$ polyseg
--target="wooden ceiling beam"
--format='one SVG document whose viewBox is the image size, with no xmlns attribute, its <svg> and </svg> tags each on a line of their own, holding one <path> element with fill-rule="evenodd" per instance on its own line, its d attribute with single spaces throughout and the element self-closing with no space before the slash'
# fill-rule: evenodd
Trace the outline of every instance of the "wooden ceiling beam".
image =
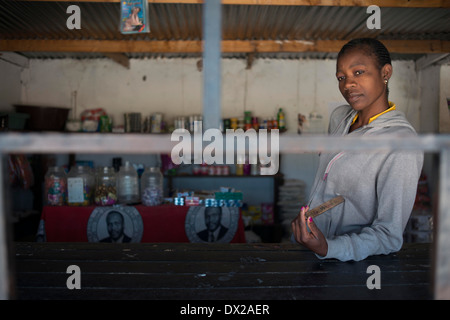
<svg viewBox="0 0 450 320">
<path fill-rule="evenodd" d="M 125 53 L 129 52 L 142 53 L 199 53 L 203 51 L 203 41 L 134 41 L 112 40 L 2 40 L 0 43 L 0 51 L 19 52 L 88 52 L 111 53 Z M 222 40 L 222 53 L 265 53 L 288 52 L 338 52 L 343 45 L 348 41 L 345 40 L 328 40 L 306 41 L 301 40 L 291 41 L 267 40 L 246 41 L 240 40 Z M 450 53 L 450 41 L 436 40 L 381 40 L 392 53 L 413 54 L 446 53 Z"/>
<path fill-rule="evenodd" d="M 275 5 L 298 6 L 354 6 L 367 7 L 371 5 L 376 5 L 380 7 L 387 7 L 432 8 L 450 8 L 450 1 L 446 0 L 222 0 L 222 4 L 227 5 Z M 204 0 L 148 0 L 148 3 L 186 4 L 202 4 Z M 77 0 L 76 2 L 100 2 L 119 3 L 121 0 Z M 60 2 L 74 2 L 73 0 L 26 0 L 24 1 L 37 2 L 47 1 Z"/>
</svg>

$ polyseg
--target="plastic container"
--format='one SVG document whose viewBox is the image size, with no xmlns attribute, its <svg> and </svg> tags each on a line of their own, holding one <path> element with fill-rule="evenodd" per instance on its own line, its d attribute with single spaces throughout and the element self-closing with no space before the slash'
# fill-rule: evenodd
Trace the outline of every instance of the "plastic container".
<svg viewBox="0 0 450 320">
<path fill-rule="evenodd" d="M 95 178 L 95 185 L 94 204 L 98 206 L 111 206 L 117 204 L 118 200 L 117 185 L 117 175 L 113 167 L 101 167 L 97 168 Z"/>
<path fill-rule="evenodd" d="M 49 206 L 63 206 L 66 204 L 67 192 L 67 176 L 63 168 L 53 166 L 55 167 L 49 167 L 45 176 L 45 204 Z"/>
<path fill-rule="evenodd" d="M 282 109 L 283 108 L 279 108 L 279 110 L 277 114 L 278 129 L 282 132 L 286 131 L 286 124 L 285 115 Z"/>
<path fill-rule="evenodd" d="M 121 166 L 118 175 L 118 195 L 119 203 L 124 204 L 134 204 L 140 202 L 139 187 L 139 178 L 137 172 L 131 164 L 127 160 L 124 166 Z"/>
<path fill-rule="evenodd" d="M 161 204 L 163 199 L 163 176 L 159 168 L 155 167 L 147 167 L 141 177 L 141 200 L 143 205 L 148 206 L 156 206 Z"/>
<path fill-rule="evenodd" d="M 70 171 L 67 176 L 67 204 L 70 206 L 88 206 L 92 204 L 93 193 L 95 185 L 95 178 L 90 168 L 86 166 L 74 166 Z"/>
</svg>

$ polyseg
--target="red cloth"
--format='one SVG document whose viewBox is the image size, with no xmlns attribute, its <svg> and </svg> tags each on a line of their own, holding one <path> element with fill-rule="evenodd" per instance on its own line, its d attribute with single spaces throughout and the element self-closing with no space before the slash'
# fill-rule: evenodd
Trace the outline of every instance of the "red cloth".
<svg viewBox="0 0 450 320">
<path fill-rule="evenodd" d="M 190 242 L 185 232 L 185 220 L 189 207 L 185 206 L 164 205 L 149 207 L 141 205 L 134 206 L 142 217 L 144 229 L 141 242 Z M 44 206 L 41 218 L 45 223 L 46 238 L 48 242 L 87 242 L 87 227 L 89 218 L 95 206 L 84 207 L 62 206 Z M 231 243 L 245 243 L 244 225 L 241 217 L 240 217 L 237 230 Z"/>
</svg>

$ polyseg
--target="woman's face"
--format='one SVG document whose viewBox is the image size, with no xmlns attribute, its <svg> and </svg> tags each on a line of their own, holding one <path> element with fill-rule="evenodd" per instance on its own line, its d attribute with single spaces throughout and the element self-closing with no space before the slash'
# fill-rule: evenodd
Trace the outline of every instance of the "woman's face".
<svg viewBox="0 0 450 320">
<path fill-rule="evenodd" d="M 361 49 L 356 48 L 347 52 L 337 60 L 337 67 L 336 76 L 338 80 L 340 92 L 352 108 L 358 111 L 381 108 L 381 110 L 385 109 L 388 101 L 387 97 L 385 80 L 389 80 L 392 73 L 392 67 L 389 63 L 380 69 L 377 66 L 376 61 L 374 56 L 367 53 Z"/>
</svg>

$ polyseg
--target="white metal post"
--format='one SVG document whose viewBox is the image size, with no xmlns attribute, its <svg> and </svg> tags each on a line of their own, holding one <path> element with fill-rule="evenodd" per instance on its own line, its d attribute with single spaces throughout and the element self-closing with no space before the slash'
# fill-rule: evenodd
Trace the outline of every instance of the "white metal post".
<svg viewBox="0 0 450 320">
<path fill-rule="evenodd" d="M 434 291 L 435 299 L 442 300 L 450 300 L 450 148 L 445 148 L 440 153 L 439 193 L 439 202 L 437 222 L 437 229 L 435 242 Z"/>
<path fill-rule="evenodd" d="M 4 159 L 5 155 L 0 151 L 0 300 L 5 300 L 10 298 L 10 286 L 11 288 L 10 280 L 11 278 L 9 266 L 10 266 L 9 257 L 9 240 L 7 232 L 7 215 L 5 193 L 5 189 L 7 185 L 4 173 L 5 169 L 4 164 Z"/>
<path fill-rule="evenodd" d="M 203 130 L 213 128 L 219 129 L 221 120 L 221 43 L 222 35 L 221 0 L 206 0 L 203 5 L 203 36 L 204 40 L 203 63 L 204 68 L 203 77 L 204 86 L 203 87 Z"/>
</svg>

